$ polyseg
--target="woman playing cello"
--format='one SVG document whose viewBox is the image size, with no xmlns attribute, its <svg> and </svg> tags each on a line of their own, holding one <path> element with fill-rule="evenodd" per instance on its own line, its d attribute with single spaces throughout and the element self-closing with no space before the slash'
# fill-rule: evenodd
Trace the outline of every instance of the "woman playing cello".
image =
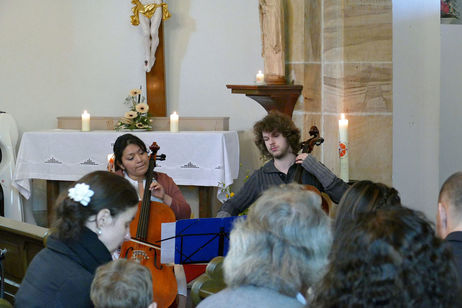
<svg viewBox="0 0 462 308">
<path fill-rule="evenodd" d="M 190 218 L 191 210 L 189 205 L 184 198 L 180 190 L 171 178 L 166 174 L 149 170 L 150 160 L 148 155 L 146 146 L 142 140 L 131 134 L 126 134 L 117 138 L 114 147 L 114 168 L 115 172 L 124 177 L 137 189 L 140 199 L 144 204 L 149 195 L 143 191 L 149 187 L 150 192 L 151 208 L 159 202 L 169 206 L 173 213 L 176 219 L 185 219 Z M 178 295 L 183 295 L 178 297 L 179 305 L 181 307 L 185 305 L 185 299 L 187 295 L 186 280 L 182 265 L 174 265 L 177 286 L 178 284 Z M 156 214 L 150 214 L 155 216 L 146 217 L 146 221 L 150 221 L 148 229 L 151 229 L 153 238 L 159 235 L 154 229 L 160 230 L 160 223 L 165 222 L 171 222 L 170 218 L 164 217 L 168 220 L 164 220 Z M 170 278 L 167 278 L 166 269 L 161 269 L 149 263 L 148 267 L 152 270 L 153 280 L 162 279 L 159 275 L 171 282 Z M 170 295 L 164 297 L 164 291 L 171 292 L 163 288 L 157 291 L 155 287 L 154 296 L 158 295 L 164 299 L 155 299 L 160 305 L 163 302 L 169 302 Z M 152 183 L 146 183 L 146 179 L 152 179 Z M 157 274 L 156 270 L 161 270 L 162 273 Z M 150 207 L 149 202 L 145 206 Z M 123 246 L 122 250 L 127 247 Z M 140 226 L 139 222 L 136 223 Z"/>
<path fill-rule="evenodd" d="M 113 148 L 114 152 L 114 169 L 116 173 L 123 176 L 130 181 L 137 190 L 141 200 L 143 194 L 146 173 L 148 172 L 149 159 L 146 146 L 142 140 L 131 134 L 125 134 L 117 138 Z M 181 192 L 170 176 L 164 173 L 154 172 L 154 180 L 150 186 L 151 194 L 151 200 L 167 204 L 174 212 L 177 220 L 190 218 L 191 212 L 190 206 L 186 201 Z"/>
</svg>

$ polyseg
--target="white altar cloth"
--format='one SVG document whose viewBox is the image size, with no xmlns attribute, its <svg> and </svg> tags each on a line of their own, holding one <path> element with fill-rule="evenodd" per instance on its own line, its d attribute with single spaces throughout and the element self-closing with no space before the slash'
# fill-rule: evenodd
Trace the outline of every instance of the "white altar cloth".
<svg viewBox="0 0 462 308">
<path fill-rule="evenodd" d="M 113 145 L 118 136 L 125 134 L 125 132 L 107 131 L 99 131 L 83 132 L 75 130 L 58 130 L 27 132 L 23 134 L 18 154 L 13 184 L 24 197 L 29 199 L 31 193 L 30 180 L 35 179 L 73 181 L 92 171 L 107 169 L 107 155 L 113 152 Z M 239 145 L 237 131 L 189 131 L 174 133 L 163 131 L 150 131 L 148 132 L 130 132 L 143 140 L 148 147 L 155 141 L 160 147 L 158 154 L 166 154 L 166 160 L 157 162 L 156 171 L 167 173 L 179 185 L 206 186 L 222 187 L 223 182 L 227 187 L 238 177 L 239 167 Z"/>
</svg>

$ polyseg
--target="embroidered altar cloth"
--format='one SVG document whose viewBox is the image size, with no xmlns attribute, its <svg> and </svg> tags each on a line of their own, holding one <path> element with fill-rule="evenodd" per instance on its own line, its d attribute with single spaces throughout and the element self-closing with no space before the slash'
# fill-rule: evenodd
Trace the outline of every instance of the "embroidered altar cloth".
<svg viewBox="0 0 462 308">
<path fill-rule="evenodd" d="M 101 170 L 106 170 L 108 154 L 112 153 L 115 140 L 127 132 L 105 131 L 97 131 L 83 132 L 75 130 L 58 130 L 25 132 L 22 137 L 17 159 L 13 184 L 25 198 L 29 199 L 31 191 L 30 179 L 73 181 L 92 171 Z M 157 154 L 166 154 L 166 160 L 157 162 L 156 171 L 167 173 L 179 185 L 206 186 L 223 187 L 222 182 L 226 188 L 238 177 L 239 167 L 239 144 L 237 132 L 233 131 L 189 131 L 174 133 L 163 131 L 148 131 L 146 132 L 130 132 L 143 140 L 148 147 L 155 141 L 161 147 Z"/>
</svg>

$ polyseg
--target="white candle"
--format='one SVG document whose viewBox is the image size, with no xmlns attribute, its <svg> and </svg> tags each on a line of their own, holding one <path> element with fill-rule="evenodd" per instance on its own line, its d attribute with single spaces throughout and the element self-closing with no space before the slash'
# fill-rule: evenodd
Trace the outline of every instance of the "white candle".
<svg viewBox="0 0 462 308">
<path fill-rule="evenodd" d="M 173 132 L 178 132 L 179 130 L 179 117 L 177 113 L 175 112 L 170 115 L 170 131 Z"/>
<path fill-rule="evenodd" d="M 339 147 L 340 169 L 340 177 L 343 181 L 348 182 L 349 180 L 349 171 L 348 154 L 349 150 L 348 147 L 348 121 L 342 112 L 339 122 Z"/>
<path fill-rule="evenodd" d="M 264 75 L 260 69 L 256 75 L 256 84 L 264 84 Z"/>
<path fill-rule="evenodd" d="M 84 111 L 81 116 L 81 122 L 82 120 L 81 127 L 81 131 L 90 131 L 90 114 L 86 111 L 88 110 L 84 110 Z"/>
</svg>

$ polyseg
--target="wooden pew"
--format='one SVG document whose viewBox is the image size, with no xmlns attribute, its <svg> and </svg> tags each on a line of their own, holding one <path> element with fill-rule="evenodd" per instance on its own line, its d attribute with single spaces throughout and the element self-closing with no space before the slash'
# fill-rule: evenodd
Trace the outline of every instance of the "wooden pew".
<svg viewBox="0 0 462 308">
<path fill-rule="evenodd" d="M 193 305 L 196 306 L 204 299 L 209 296 L 214 294 L 226 288 L 226 285 L 224 281 L 223 267 L 223 263 L 224 257 L 219 256 L 212 259 L 209 263 L 206 268 L 206 272 L 200 276 L 192 283 L 191 292 L 191 297 Z"/>
<path fill-rule="evenodd" d="M 17 221 L 0 216 L 0 249 L 7 249 L 6 257 L 2 262 L 5 272 L 5 298 L 12 303 L 14 302 L 14 297 L 25 274 L 28 266 L 34 257 L 44 246 L 44 241 L 49 231 L 49 229 Z"/>
</svg>

